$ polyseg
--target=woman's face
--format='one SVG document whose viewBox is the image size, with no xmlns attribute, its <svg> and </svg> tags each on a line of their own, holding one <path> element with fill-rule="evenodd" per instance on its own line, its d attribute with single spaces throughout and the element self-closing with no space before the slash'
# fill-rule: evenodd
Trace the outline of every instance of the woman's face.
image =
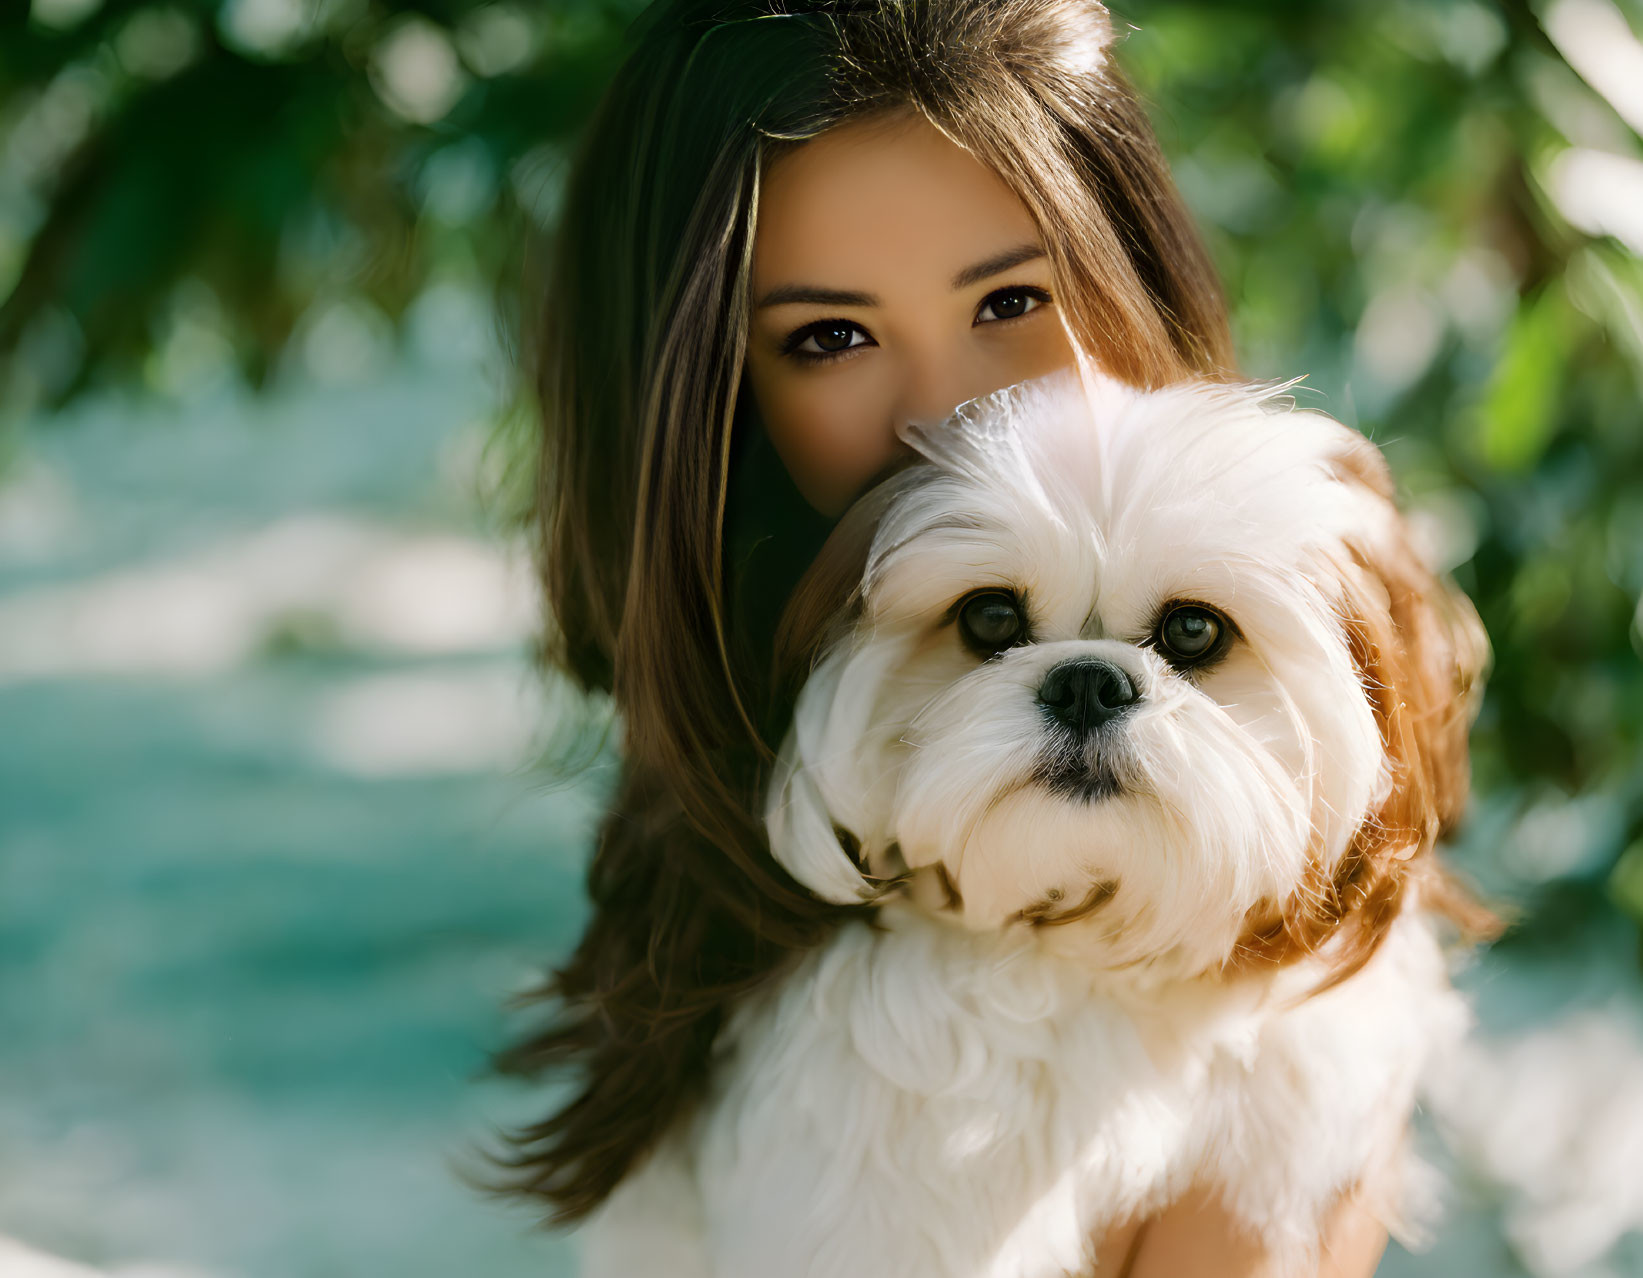
<svg viewBox="0 0 1643 1278">
<path fill-rule="evenodd" d="M 996 174 L 917 115 L 902 114 L 840 125 L 779 156 L 762 178 L 752 269 L 752 322 L 747 365 L 751 391 L 774 446 L 801 492 L 816 510 L 837 515 L 902 448 L 894 427 L 906 419 L 940 419 L 968 399 L 1072 364 L 1073 350 L 1051 297 L 1049 264 L 1030 213 Z"/>
</svg>

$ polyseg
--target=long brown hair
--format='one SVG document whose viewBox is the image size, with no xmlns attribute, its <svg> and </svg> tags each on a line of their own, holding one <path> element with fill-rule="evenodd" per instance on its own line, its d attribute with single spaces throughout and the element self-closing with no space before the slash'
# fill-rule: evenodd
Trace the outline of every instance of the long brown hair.
<svg viewBox="0 0 1643 1278">
<path fill-rule="evenodd" d="M 575 1221 L 597 1206 L 692 1099 L 725 1009 L 791 955 L 823 940 L 843 912 L 812 899 L 773 863 L 755 812 L 769 752 L 788 710 L 769 673 L 775 612 L 826 529 L 777 514 L 802 504 L 770 457 L 742 386 L 759 176 L 774 155 L 843 122 L 889 111 L 915 111 L 1000 174 L 1036 218 L 1070 335 L 1115 374 L 1143 387 L 1232 371 L 1234 362 L 1220 285 L 1132 90 L 1113 64 L 1110 15 L 1095 0 L 659 0 L 633 26 L 628 55 L 574 157 L 546 279 L 529 283 L 526 361 L 543 428 L 533 514 L 549 621 L 541 660 L 614 697 L 623 727 L 623 775 L 588 872 L 593 915 L 575 955 L 527 999 L 551 1002 L 552 1020 L 495 1056 L 498 1072 L 526 1076 L 567 1069 L 570 1098 L 545 1120 L 510 1134 L 501 1192 L 543 1201 L 556 1221 Z"/>
</svg>

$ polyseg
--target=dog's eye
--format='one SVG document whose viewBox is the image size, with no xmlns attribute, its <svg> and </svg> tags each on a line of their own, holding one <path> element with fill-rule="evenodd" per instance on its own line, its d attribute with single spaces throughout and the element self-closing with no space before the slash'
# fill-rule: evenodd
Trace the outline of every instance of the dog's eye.
<svg viewBox="0 0 1643 1278">
<path fill-rule="evenodd" d="M 1196 665 L 1218 653 L 1228 628 L 1223 618 L 1211 610 L 1200 605 L 1181 605 L 1168 610 L 1160 621 L 1156 635 L 1156 642 L 1166 658 L 1179 665 Z"/>
<path fill-rule="evenodd" d="M 1019 602 L 1013 595 L 999 590 L 975 594 L 961 604 L 958 614 L 959 633 L 968 647 L 984 657 L 991 657 L 1021 641 L 1026 631 L 1026 620 Z"/>
</svg>

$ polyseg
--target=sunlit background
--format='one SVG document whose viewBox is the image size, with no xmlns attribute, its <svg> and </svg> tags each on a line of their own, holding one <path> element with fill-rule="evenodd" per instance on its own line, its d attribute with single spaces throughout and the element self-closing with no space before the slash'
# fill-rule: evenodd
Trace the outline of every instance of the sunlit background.
<svg viewBox="0 0 1643 1278">
<path fill-rule="evenodd" d="M 527 557 L 511 521 L 519 479 L 508 355 L 495 323 L 526 246 L 551 234 L 565 151 L 611 71 L 637 0 L 472 3 L 468 0 L 31 0 L 0 14 L 0 1278 L 106 1273 L 153 1278 L 549 1277 L 572 1272 L 573 1247 L 461 1182 L 493 1127 L 545 1112 L 545 1098 L 476 1077 L 507 1029 L 502 1004 L 572 943 L 581 914 L 580 868 L 609 777 L 600 716 L 529 673 L 535 610 Z M 1247 372 L 1308 378 L 1309 402 L 1361 427 L 1386 449 L 1433 552 L 1480 604 L 1497 656 L 1474 745 L 1477 799 L 1455 858 L 1522 922 L 1460 976 L 1480 1010 L 1478 1041 L 1434 1078 L 1421 1139 L 1451 1180 L 1448 1221 L 1424 1254 L 1389 1249 L 1382 1275 L 1643 1275 L 1643 750 L 1643 1 L 1131 0 L 1122 50 L 1225 277 Z M 560 783 L 532 760 L 569 740 L 597 762 Z"/>
</svg>

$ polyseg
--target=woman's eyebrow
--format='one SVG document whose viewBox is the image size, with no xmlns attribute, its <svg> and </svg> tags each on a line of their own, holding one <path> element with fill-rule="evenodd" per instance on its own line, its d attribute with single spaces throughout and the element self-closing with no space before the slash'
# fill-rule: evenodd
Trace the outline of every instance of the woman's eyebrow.
<svg viewBox="0 0 1643 1278">
<path fill-rule="evenodd" d="M 954 277 L 951 287 L 955 292 L 984 279 L 1045 255 L 1043 248 L 1038 243 L 1023 243 L 976 264 L 961 271 Z"/>
<path fill-rule="evenodd" d="M 864 292 L 833 289 L 810 285 L 782 285 L 768 291 L 756 303 L 755 310 L 777 305 L 800 303 L 839 306 L 876 307 L 881 303 L 876 295 Z M 951 287 L 956 292 L 989 277 L 1044 256 L 1044 249 L 1037 243 L 1023 243 L 961 270 L 952 278 Z"/>
</svg>

